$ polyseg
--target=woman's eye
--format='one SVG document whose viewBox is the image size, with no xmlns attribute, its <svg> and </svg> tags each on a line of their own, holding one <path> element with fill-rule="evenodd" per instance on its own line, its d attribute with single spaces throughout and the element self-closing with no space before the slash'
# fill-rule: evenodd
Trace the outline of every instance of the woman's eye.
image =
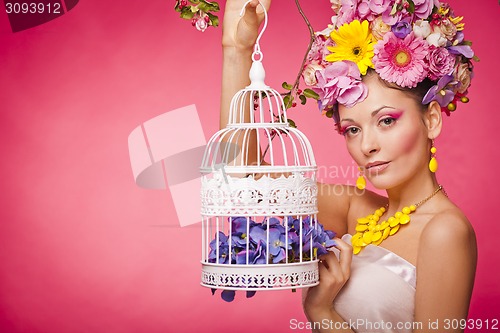
<svg viewBox="0 0 500 333">
<path fill-rule="evenodd" d="M 359 132 L 359 128 L 355 127 L 350 127 L 344 130 L 344 135 L 354 135 L 358 133 Z"/>
<path fill-rule="evenodd" d="M 396 120 L 395 118 L 389 117 L 387 118 L 385 118 L 380 121 L 380 124 L 384 126 L 390 126 L 394 124 Z"/>
</svg>

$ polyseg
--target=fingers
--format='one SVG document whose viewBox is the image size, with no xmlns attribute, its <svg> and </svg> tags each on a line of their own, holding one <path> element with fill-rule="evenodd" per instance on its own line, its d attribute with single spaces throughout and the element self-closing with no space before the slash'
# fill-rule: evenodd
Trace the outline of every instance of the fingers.
<svg viewBox="0 0 500 333">
<path fill-rule="evenodd" d="M 259 5 L 259 1 L 257 0 L 253 0 L 247 4 L 245 8 L 245 12 L 243 18 L 242 18 L 245 23 L 246 24 L 251 27 L 258 27 L 260 24 L 261 19 L 261 15 L 257 15 L 257 6 Z"/>
<path fill-rule="evenodd" d="M 329 274 L 338 275 L 342 275 L 343 279 L 346 280 L 350 277 L 351 270 L 352 254 L 352 247 L 347 243 L 341 239 L 335 238 L 336 245 L 335 247 L 341 252 L 338 259 L 334 252 L 330 252 L 319 257 L 321 265 L 319 267 L 324 267 L 324 270 L 327 270 Z M 321 268 L 320 270 L 320 276 L 321 274 Z"/>
<path fill-rule="evenodd" d="M 347 243 L 341 239 L 337 238 L 333 238 L 336 243 L 336 248 L 340 250 L 340 253 L 339 262 L 342 270 L 346 276 L 350 276 L 350 272 L 353 252 L 352 250 L 352 246 Z"/>
</svg>

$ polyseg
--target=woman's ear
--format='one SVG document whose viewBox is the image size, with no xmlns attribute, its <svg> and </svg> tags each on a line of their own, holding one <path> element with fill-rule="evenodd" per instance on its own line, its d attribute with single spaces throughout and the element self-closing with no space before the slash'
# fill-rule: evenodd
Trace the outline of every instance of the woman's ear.
<svg viewBox="0 0 500 333">
<path fill-rule="evenodd" d="M 437 101 L 432 101 L 429 105 L 425 114 L 424 115 L 424 122 L 427 128 L 428 134 L 428 139 L 435 139 L 440 135 L 442 127 L 442 114 L 441 107 Z"/>
</svg>

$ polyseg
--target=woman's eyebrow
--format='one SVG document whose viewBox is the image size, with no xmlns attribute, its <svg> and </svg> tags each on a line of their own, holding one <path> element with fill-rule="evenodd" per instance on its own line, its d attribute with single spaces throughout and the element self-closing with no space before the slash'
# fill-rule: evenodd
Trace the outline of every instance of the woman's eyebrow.
<svg viewBox="0 0 500 333">
<path fill-rule="evenodd" d="M 383 105 L 385 106 L 382 106 L 373 111 L 372 111 L 371 115 L 372 117 L 376 115 L 377 113 L 386 108 L 395 109 L 394 107 Z M 345 121 L 350 122 L 354 122 L 354 120 L 349 118 L 343 118 L 345 119 L 341 119 L 340 122 L 344 122 Z"/>
</svg>

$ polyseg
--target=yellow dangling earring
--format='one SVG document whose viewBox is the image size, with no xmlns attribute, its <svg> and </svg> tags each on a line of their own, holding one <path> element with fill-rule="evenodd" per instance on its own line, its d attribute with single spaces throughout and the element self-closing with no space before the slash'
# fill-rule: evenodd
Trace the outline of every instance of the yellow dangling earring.
<svg viewBox="0 0 500 333">
<path fill-rule="evenodd" d="M 359 173 L 359 175 L 356 181 L 356 187 L 361 190 L 365 189 L 366 185 L 366 181 L 363 175 L 361 167 L 358 167 Z"/>
<path fill-rule="evenodd" d="M 431 150 L 430 148 L 431 154 L 431 159 L 429 163 L 429 170 L 434 173 L 437 171 L 438 167 L 438 163 L 436 159 L 435 154 L 437 150 L 435 146 L 434 148 L 434 142 L 432 139 Z"/>
</svg>

